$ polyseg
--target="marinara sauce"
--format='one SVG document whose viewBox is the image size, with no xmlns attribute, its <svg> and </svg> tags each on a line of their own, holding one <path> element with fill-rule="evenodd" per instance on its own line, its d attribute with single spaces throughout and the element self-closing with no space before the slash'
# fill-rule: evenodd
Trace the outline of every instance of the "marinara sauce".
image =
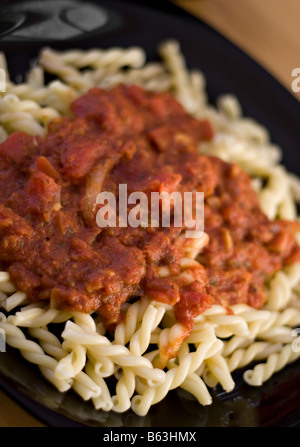
<svg viewBox="0 0 300 447">
<path fill-rule="evenodd" d="M 264 285 L 277 270 L 300 259 L 300 250 L 295 239 L 295 233 L 300 229 L 298 223 L 279 220 L 269 221 L 260 209 L 257 197 L 251 186 L 251 180 L 238 166 L 201 154 L 201 142 L 214 138 L 210 122 L 198 120 L 188 115 L 171 94 L 147 92 L 136 86 L 121 85 L 108 91 L 95 87 L 71 104 L 70 116 L 56 119 L 51 122 L 45 137 L 30 136 L 22 132 L 14 132 L 0 147 L 0 268 L 8 271 L 15 286 L 25 292 L 31 301 L 48 300 L 54 308 L 87 312 L 98 311 L 108 327 L 120 321 L 122 304 L 130 299 L 146 294 L 151 298 L 174 305 L 176 318 L 190 331 L 194 317 L 217 302 L 229 308 L 236 303 L 246 303 L 259 309 L 265 302 Z M 127 184 L 128 192 L 141 191 L 150 196 L 151 192 L 196 191 L 205 192 L 205 231 L 209 236 L 209 242 L 198 257 L 199 264 L 189 270 L 193 281 L 186 282 L 180 278 L 180 261 L 184 255 L 184 244 L 179 237 L 185 227 L 154 228 L 150 227 L 100 228 L 96 223 L 96 196 L 101 191 L 109 191 L 118 196 L 119 184 Z M 159 268 L 166 265 L 170 272 L 168 277 L 160 277 Z"/>
</svg>

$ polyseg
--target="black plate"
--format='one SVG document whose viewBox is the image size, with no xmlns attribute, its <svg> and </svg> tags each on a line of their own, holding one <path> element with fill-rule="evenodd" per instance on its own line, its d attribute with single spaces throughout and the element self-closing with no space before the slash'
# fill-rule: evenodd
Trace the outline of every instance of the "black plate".
<svg viewBox="0 0 300 447">
<path fill-rule="evenodd" d="M 58 49 L 122 46 L 138 45 L 144 48 L 149 59 L 157 59 L 156 49 L 159 43 L 167 38 L 177 38 L 190 68 L 200 68 L 206 76 L 209 96 L 212 103 L 221 93 L 232 93 L 238 96 L 245 114 L 253 117 L 269 129 L 272 140 L 284 149 L 283 161 L 289 170 L 300 175 L 299 150 L 300 137 L 299 128 L 300 105 L 296 99 L 254 61 L 208 26 L 168 2 L 161 1 L 158 9 L 151 6 L 151 2 L 120 1 L 116 0 L 82 2 L 87 7 L 94 5 L 104 9 L 105 20 L 100 21 L 102 25 L 83 29 L 76 25 L 76 15 L 69 15 L 68 10 L 73 8 L 70 0 L 65 0 L 66 9 L 60 12 L 59 20 L 67 22 L 79 30 L 67 39 L 59 40 L 53 38 L 31 36 L 27 28 L 46 18 L 41 12 L 27 14 L 9 9 L 11 4 L 1 11 L 0 28 L 0 49 L 7 54 L 10 71 L 14 77 L 26 71 L 42 46 L 48 45 Z M 202 407 L 192 398 L 181 390 L 171 392 L 163 402 L 152 407 L 147 417 L 139 417 L 130 412 L 121 415 L 94 411 L 91 403 L 84 403 L 72 391 L 62 395 L 42 378 L 37 368 L 23 360 L 17 351 L 8 348 L 7 353 L 0 353 L 0 386 L 13 398 L 35 416 L 49 426 L 131 427 L 239 427 L 300 426 L 300 361 L 275 374 L 263 387 L 255 388 L 244 385 L 240 371 L 233 374 L 237 384 L 233 393 L 227 394 L 217 389 L 213 391 L 214 402 L 210 407 Z"/>
</svg>

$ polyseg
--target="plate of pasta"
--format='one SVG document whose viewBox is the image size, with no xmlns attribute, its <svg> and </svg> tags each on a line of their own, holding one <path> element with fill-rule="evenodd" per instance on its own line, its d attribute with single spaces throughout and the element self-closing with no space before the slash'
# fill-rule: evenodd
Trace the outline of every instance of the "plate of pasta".
<svg viewBox="0 0 300 447">
<path fill-rule="evenodd" d="M 300 225 L 298 215 L 300 192 L 297 119 L 300 105 L 270 75 L 208 26 L 170 5 L 159 11 L 129 2 L 111 1 L 109 7 L 99 1 L 93 3 L 103 9 L 103 30 L 71 35 L 64 41 L 52 37 L 45 41 L 28 37 L 18 40 L 23 31 L 15 33 L 12 39 L 4 37 L 0 59 L 1 73 L 5 74 L 5 91 L 0 93 L 0 348 L 0 384 L 3 389 L 49 425 L 119 426 L 298 426 L 300 419 L 298 380 L 300 349 Z M 174 221 L 179 198 L 184 197 L 180 210 L 192 209 L 188 220 Z M 197 211 L 189 197 L 202 197 L 202 227 L 198 229 Z M 158 221 L 153 218 L 156 198 L 168 197 L 169 202 L 158 202 Z M 168 209 L 167 226 L 159 220 Z M 16 53 L 24 56 L 14 65 Z"/>
</svg>

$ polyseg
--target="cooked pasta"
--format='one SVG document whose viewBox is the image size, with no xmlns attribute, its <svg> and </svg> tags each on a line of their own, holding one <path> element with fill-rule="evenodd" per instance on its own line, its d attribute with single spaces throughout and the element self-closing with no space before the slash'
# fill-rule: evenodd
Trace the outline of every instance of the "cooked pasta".
<svg viewBox="0 0 300 447">
<path fill-rule="evenodd" d="M 19 351 L 26 360 L 38 366 L 42 374 L 62 393 L 72 388 L 83 400 L 91 400 L 96 410 L 122 412 L 132 409 L 138 415 L 145 416 L 152 406 L 164 399 L 169 391 L 180 387 L 193 395 L 201 405 L 210 405 L 212 401 L 210 389 L 218 384 L 228 393 L 235 387 L 232 371 L 247 368 L 253 362 L 258 363 L 251 370 L 246 369 L 243 378 L 251 386 L 260 386 L 280 369 L 299 358 L 300 354 L 292 349 L 293 336 L 292 329 L 300 325 L 300 264 L 296 263 L 275 273 L 266 285 L 267 300 L 262 309 L 256 309 L 244 303 L 231 305 L 230 312 L 226 306 L 216 303 L 195 318 L 192 329 L 187 338 L 185 326 L 177 321 L 173 306 L 145 295 L 134 301 L 125 302 L 122 307 L 123 318 L 115 327 L 113 333 L 108 333 L 100 317 L 94 312 L 63 311 L 51 307 L 47 301 L 30 302 L 25 292 L 17 290 L 6 271 L 0 271 L 0 331 L 5 334 L 6 343 Z M 215 133 L 214 138 L 200 146 L 203 153 L 237 164 L 251 177 L 262 210 L 269 219 L 297 220 L 296 202 L 300 197 L 300 181 L 280 164 L 281 149 L 271 142 L 267 130 L 252 119 L 244 117 L 238 99 L 231 95 L 222 95 L 214 107 L 208 103 L 204 76 L 200 70 L 187 70 L 178 42 L 168 41 L 158 47 L 162 62 L 148 62 L 142 48 L 123 48 L 80 50 L 58 52 L 48 48 L 42 50 L 36 66 L 30 70 L 24 83 L 16 84 L 9 77 L 4 54 L 0 58 L 0 66 L 7 71 L 7 92 L 0 95 L 0 143 L 15 131 L 23 131 L 28 134 L 42 136 L 46 135 L 48 124 L 55 118 L 68 115 L 70 104 L 94 86 L 108 89 L 120 84 L 136 84 L 150 91 L 171 92 L 183 106 L 188 113 L 199 119 L 210 119 Z M 201 251 L 206 246 L 208 235 L 204 232 L 197 238 L 186 239 L 182 234 L 178 237 L 184 249 L 177 281 L 186 286 L 193 283 L 197 270 L 201 264 Z M 159 278 L 168 278 L 171 274 L 169 265 L 160 265 Z M 45 73 L 50 73 L 57 78 L 46 85 Z M 224 233 L 227 246 L 231 244 L 230 234 Z M 63 330 L 58 334 L 50 328 L 62 326 Z"/>
</svg>

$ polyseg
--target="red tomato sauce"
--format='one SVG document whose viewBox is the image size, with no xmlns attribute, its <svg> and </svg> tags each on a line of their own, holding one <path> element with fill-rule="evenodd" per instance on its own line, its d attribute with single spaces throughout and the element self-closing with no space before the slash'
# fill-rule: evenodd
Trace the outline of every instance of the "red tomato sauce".
<svg viewBox="0 0 300 447">
<path fill-rule="evenodd" d="M 238 166 L 201 154 L 201 142 L 213 138 L 210 122 L 198 120 L 188 115 L 170 93 L 149 93 L 138 87 L 121 85 L 109 91 L 94 88 L 71 105 L 71 116 L 52 120 L 45 138 L 29 136 L 21 132 L 14 132 L 0 147 L 0 268 L 8 271 L 15 286 L 26 292 L 31 301 L 48 300 L 53 308 L 99 313 L 108 326 L 116 324 L 122 316 L 121 307 L 125 301 L 146 294 L 151 298 L 174 305 L 176 318 L 190 329 L 196 316 L 216 302 L 228 307 L 241 301 L 259 309 L 265 301 L 264 285 L 275 271 L 300 259 L 300 251 L 295 239 L 295 233 L 300 229 L 299 224 L 280 220 L 270 222 L 260 209 L 257 197 L 251 186 L 251 180 Z M 118 196 L 118 184 L 127 184 L 128 192 L 141 191 L 150 196 L 150 192 L 197 191 L 205 192 L 205 230 L 209 236 L 209 242 L 199 257 L 200 265 L 189 269 L 194 280 L 187 284 L 178 278 L 184 248 L 178 237 L 185 228 L 150 228 L 100 228 L 95 221 L 95 198 L 100 191 L 109 191 Z M 170 275 L 165 278 L 160 277 L 159 268 L 163 266 L 169 267 Z"/>
</svg>

